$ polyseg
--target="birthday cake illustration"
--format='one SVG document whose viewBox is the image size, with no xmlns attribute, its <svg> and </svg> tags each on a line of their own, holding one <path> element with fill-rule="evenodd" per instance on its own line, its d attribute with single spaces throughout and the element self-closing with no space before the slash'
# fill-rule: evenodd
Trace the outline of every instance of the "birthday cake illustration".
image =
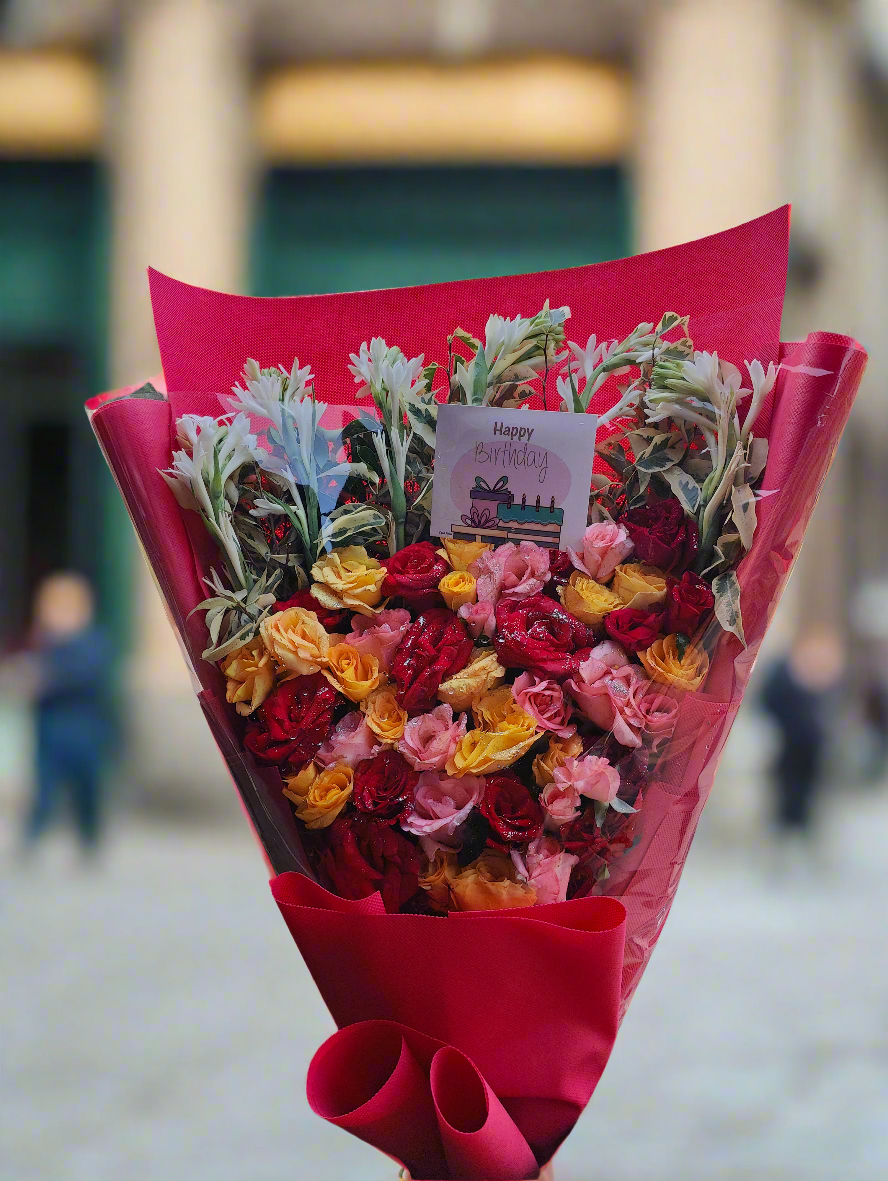
<svg viewBox="0 0 888 1181">
<path fill-rule="evenodd" d="M 545 548 L 559 549 L 564 513 L 562 508 L 555 506 L 554 495 L 547 504 L 541 504 L 541 497 L 537 496 L 534 503 L 528 503 L 526 495 L 522 495 L 520 505 L 516 501 L 514 495 L 508 488 L 508 477 L 504 475 L 491 487 L 481 476 L 475 477 L 475 484 L 469 494 L 471 502 L 470 512 L 461 516 L 461 521 L 452 526 L 453 539 L 486 542 L 496 545 L 509 541 L 517 544 L 522 541 L 532 541 Z"/>
</svg>

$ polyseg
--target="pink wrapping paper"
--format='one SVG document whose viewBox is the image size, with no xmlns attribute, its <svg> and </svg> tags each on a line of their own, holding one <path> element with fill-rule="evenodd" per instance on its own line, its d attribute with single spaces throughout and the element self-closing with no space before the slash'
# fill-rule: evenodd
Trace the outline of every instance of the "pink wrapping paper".
<svg viewBox="0 0 888 1181">
<path fill-rule="evenodd" d="M 821 332 L 794 346 L 778 343 L 787 257 L 788 210 L 784 209 L 731 231 L 680 247 L 618 262 L 534 275 L 335 296 L 253 299 L 203 291 L 151 271 L 150 278 L 168 402 L 105 394 L 89 405 L 94 429 L 114 472 L 195 676 L 203 709 L 274 872 L 272 892 L 340 1030 L 318 1053 L 309 1072 L 309 1095 L 315 1111 L 407 1164 L 416 1177 L 531 1178 L 568 1133 L 600 1078 L 619 1024 L 665 922 L 697 823 L 759 647 L 795 558 L 863 373 L 867 356 L 854 340 Z M 311 359 L 319 395 L 347 416 L 355 388 L 346 368 L 347 353 L 375 334 L 437 360 L 443 338 L 455 323 L 478 335 L 491 310 L 511 316 L 542 304 L 571 305 L 570 338 L 618 336 L 667 309 L 690 315 L 695 345 L 739 363 L 746 359 L 782 362 L 777 384 L 755 427 L 770 443 L 753 548 L 738 568 L 748 648 L 725 632 L 718 636 L 704 690 L 683 695 L 676 733 L 645 789 L 636 845 L 613 865 L 603 895 L 516 912 L 486 912 L 436 917 L 385 914 L 378 895 L 355 903 L 340 900 L 312 881 L 298 826 L 273 774 L 257 767 L 240 742 L 240 723 L 225 704 L 220 673 L 200 660 L 205 634 L 202 616 L 189 614 L 206 593 L 201 583 L 214 554 L 197 521 L 186 521 L 157 470 L 168 465 L 175 418 L 186 412 L 216 414 L 248 355 L 269 364 Z M 613 395 L 605 385 L 591 407 L 602 410 Z"/>
</svg>

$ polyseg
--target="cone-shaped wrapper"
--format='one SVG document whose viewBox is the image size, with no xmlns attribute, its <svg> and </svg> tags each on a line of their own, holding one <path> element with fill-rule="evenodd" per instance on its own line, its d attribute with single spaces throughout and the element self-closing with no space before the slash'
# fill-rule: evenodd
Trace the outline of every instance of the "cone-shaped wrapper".
<svg viewBox="0 0 888 1181">
<path fill-rule="evenodd" d="M 446 1178 L 448 1174 L 430 1089 L 429 1060 L 437 1045 L 414 1035 L 412 1048 L 400 1026 L 393 1022 L 371 1021 L 350 1026 L 331 1037 L 317 1052 L 309 1069 L 307 1084 L 308 1100 L 314 1112 L 405 1164 L 414 1178 Z"/>
<path fill-rule="evenodd" d="M 441 1138 L 451 1178 L 455 1181 L 469 1181 L 483 1176 L 488 1181 L 524 1181 L 538 1176 L 539 1166 L 524 1137 L 472 1062 L 463 1054 L 450 1046 L 436 1052 L 431 1066 L 430 1079 Z"/>
</svg>

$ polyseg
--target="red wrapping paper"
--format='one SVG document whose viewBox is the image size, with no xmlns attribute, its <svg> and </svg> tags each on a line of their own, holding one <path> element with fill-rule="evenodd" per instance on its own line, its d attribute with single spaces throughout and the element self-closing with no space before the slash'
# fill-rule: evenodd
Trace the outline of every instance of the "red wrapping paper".
<svg viewBox="0 0 888 1181">
<path fill-rule="evenodd" d="M 334 296 L 254 299 L 203 291 L 151 271 L 151 286 L 168 401 L 105 394 L 88 405 L 94 429 L 120 486 L 195 678 L 204 712 L 274 871 L 273 894 L 340 1030 L 319 1052 L 309 1072 L 309 1097 L 316 1111 L 405 1163 L 416 1177 L 531 1178 L 568 1133 L 600 1078 L 616 1032 L 667 916 L 697 823 L 759 648 L 795 558 L 864 370 L 866 355 L 855 341 L 822 332 L 791 346 L 778 342 L 788 246 L 787 209 L 708 239 L 628 260 L 543 274 Z M 713 639 L 710 674 L 701 691 L 683 695 L 675 734 L 646 784 L 634 848 L 613 864 L 603 895 L 523 911 L 461 914 L 444 919 L 385 914 L 379 897 L 345 903 L 312 881 L 299 830 L 274 774 L 258 767 L 242 746 L 240 724 L 225 704 L 222 676 L 199 658 L 205 643 L 203 618 L 189 613 L 206 594 L 201 582 L 215 554 L 198 521 L 186 519 L 157 470 L 168 465 L 176 418 L 186 412 L 216 414 L 248 355 L 269 364 L 311 359 L 319 396 L 347 417 L 355 388 L 346 367 L 347 353 L 374 334 L 438 360 L 442 340 L 456 323 L 479 335 L 491 310 L 513 316 L 545 301 L 571 306 L 570 338 L 619 336 L 667 309 L 690 315 L 695 346 L 734 360 L 781 361 L 779 379 L 755 426 L 770 441 L 753 547 L 738 568 L 748 648 L 726 632 Z M 591 409 L 603 410 L 615 395 L 605 385 Z"/>
</svg>

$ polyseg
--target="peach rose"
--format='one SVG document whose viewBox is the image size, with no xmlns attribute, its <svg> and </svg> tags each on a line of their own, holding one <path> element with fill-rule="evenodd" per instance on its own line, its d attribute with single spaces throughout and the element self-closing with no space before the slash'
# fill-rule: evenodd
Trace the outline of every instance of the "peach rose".
<svg viewBox="0 0 888 1181">
<path fill-rule="evenodd" d="M 564 739 L 555 737 L 550 739 L 547 750 L 537 755 L 533 761 L 532 768 L 535 782 L 541 788 L 554 781 L 554 770 L 563 764 L 568 757 L 577 757 L 583 752 L 583 741 L 578 735 Z"/>
<path fill-rule="evenodd" d="M 572 704 L 566 701 L 560 685 L 556 681 L 549 679 L 540 679 L 528 671 L 518 677 L 511 688 L 517 704 L 534 718 L 540 728 L 551 731 L 563 738 L 568 738 L 576 732 L 576 726 L 570 723 Z"/>
<path fill-rule="evenodd" d="M 254 712 L 266 699 L 274 686 L 275 677 L 272 657 L 260 637 L 232 652 L 220 661 L 220 667 L 226 678 L 226 699 L 229 704 L 235 704 L 238 714 L 246 716 Z"/>
<path fill-rule="evenodd" d="M 582 555 L 569 548 L 568 552 L 576 569 L 599 584 L 606 584 L 612 576 L 616 568 L 634 549 L 634 544 L 624 526 L 611 521 L 605 521 L 588 526 L 584 533 Z"/>
<path fill-rule="evenodd" d="M 464 541 L 445 537 L 442 541 L 443 550 L 438 551 L 440 555 L 445 557 L 454 571 L 467 571 L 472 563 L 485 551 L 493 548 L 489 543 Z"/>
<path fill-rule="evenodd" d="M 472 604 L 466 604 L 459 608 L 458 615 L 465 621 L 470 635 L 476 641 L 482 634 L 489 638 L 494 635 L 496 628 L 495 609 L 491 603 L 486 601 Z"/>
<path fill-rule="evenodd" d="M 381 587 L 386 575 L 385 568 L 377 561 L 370 557 L 363 546 L 348 546 L 333 550 L 312 566 L 311 574 L 313 581 L 310 593 L 324 606 L 330 609 L 347 609 L 365 615 L 373 615 L 382 596 Z"/>
<path fill-rule="evenodd" d="M 570 781 L 560 781 L 554 779 L 545 786 L 540 796 L 540 803 L 555 826 L 562 826 L 573 820 L 579 810 L 581 802 L 580 794 L 575 785 Z M 556 768 L 556 774 L 563 768 Z"/>
<path fill-rule="evenodd" d="M 639 653 L 639 658 L 650 676 L 654 681 L 687 690 L 695 690 L 701 686 L 709 672 L 709 660 L 705 651 L 689 644 L 681 648 L 675 634 L 656 640 L 647 651 Z"/>
<path fill-rule="evenodd" d="M 306 794 L 298 799 L 296 813 L 309 829 L 320 829 L 330 826 L 345 806 L 352 792 L 353 782 L 353 771 L 346 763 L 323 769 L 312 781 Z"/>
<path fill-rule="evenodd" d="M 313 762 L 308 764 L 297 774 L 285 778 L 285 786 L 282 790 L 284 795 L 297 805 L 301 803 L 307 795 L 312 784 L 319 774 L 318 766 Z"/>
<path fill-rule="evenodd" d="M 558 594 L 565 609 L 578 620 L 592 627 L 599 627 L 606 615 L 624 605 L 619 597 L 606 587 L 575 570 L 571 575 L 567 585 L 558 588 Z"/>
<path fill-rule="evenodd" d="M 477 602 L 477 590 L 475 576 L 468 571 L 452 570 L 441 579 L 438 585 L 438 589 L 441 594 L 448 609 L 455 612 L 462 607 Z"/>
<path fill-rule="evenodd" d="M 315 612 L 299 607 L 293 607 L 267 617 L 260 623 L 260 633 L 266 648 L 282 668 L 298 675 L 307 675 L 318 672 L 326 662 L 330 644 L 330 637 L 319 621 Z"/>
<path fill-rule="evenodd" d="M 664 574 L 655 567 L 639 563 L 620 564 L 616 569 L 613 576 L 612 589 L 620 598 L 623 606 L 638 609 L 647 609 L 665 599 L 667 591 L 667 583 Z"/>
<path fill-rule="evenodd" d="M 376 658 L 383 673 L 389 672 L 394 654 L 411 622 L 410 612 L 404 608 L 380 610 L 375 616 L 354 615 L 352 619 L 351 632 L 345 637 L 345 641 L 364 655 L 372 655 Z"/>
<path fill-rule="evenodd" d="M 510 858 L 504 853 L 494 850 L 486 850 L 477 860 L 452 877 L 449 883 L 451 895 L 455 909 L 465 911 L 504 909 L 531 906 L 537 902 L 537 893 L 529 883 L 519 881 L 516 870 Z"/>
<path fill-rule="evenodd" d="M 384 743 L 394 745 L 403 735 L 408 715 L 398 704 L 394 692 L 387 688 L 379 688 L 370 694 L 361 704 L 368 727 Z"/>
<path fill-rule="evenodd" d="M 475 648 L 467 665 L 439 686 L 438 697 L 455 709 L 467 709 L 474 699 L 495 687 L 503 681 L 506 671 L 499 663 L 494 648 Z"/>
<path fill-rule="evenodd" d="M 344 763 L 354 768 L 362 761 L 372 758 L 382 749 L 382 745 L 376 740 L 376 736 L 367 724 L 365 717 L 359 711 L 352 711 L 344 716 L 338 723 L 315 755 L 315 761 L 322 766 L 327 766 Z"/>
<path fill-rule="evenodd" d="M 455 722 L 452 707 L 446 703 L 436 707 L 429 712 L 407 721 L 398 749 L 415 771 L 433 771 L 442 770 L 466 732 L 467 720 L 465 713 Z"/>
<path fill-rule="evenodd" d="M 321 670 L 326 679 L 340 692 L 354 702 L 362 701 L 379 686 L 382 678 L 377 657 L 362 654 L 348 643 L 340 643 L 331 647 L 327 654 L 327 666 Z"/>
<path fill-rule="evenodd" d="M 449 911 L 454 907 L 449 884 L 459 872 L 455 854 L 435 849 L 429 859 L 428 866 L 419 879 L 419 886 L 427 892 L 432 903 L 441 911 Z"/>
</svg>

